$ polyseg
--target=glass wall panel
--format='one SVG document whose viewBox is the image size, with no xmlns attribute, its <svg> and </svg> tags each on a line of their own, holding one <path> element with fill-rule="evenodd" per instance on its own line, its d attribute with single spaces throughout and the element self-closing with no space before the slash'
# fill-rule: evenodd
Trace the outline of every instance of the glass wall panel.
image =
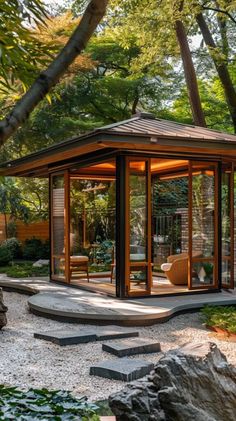
<svg viewBox="0 0 236 421">
<path fill-rule="evenodd" d="M 130 160 L 129 165 L 129 245 L 129 292 L 145 292 L 150 289 L 151 275 L 149 270 L 150 266 L 148 263 L 149 258 L 148 253 L 149 252 L 148 243 L 151 239 L 148 236 L 148 222 L 151 223 L 148 219 L 148 208 L 147 204 L 148 198 L 148 160 Z"/>
<path fill-rule="evenodd" d="M 233 209 L 234 227 L 234 232 L 233 230 L 234 236 L 234 256 L 233 260 L 234 272 L 234 288 L 236 288 L 236 175 L 235 166 L 236 164 L 234 164 L 233 181 L 234 185 L 233 187 L 234 191 L 234 195 L 233 204 L 234 204 Z"/>
<path fill-rule="evenodd" d="M 191 237 L 192 272 L 191 277 L 191 281 L 192 287 L 205 287 L 214 285 L 216 278 L 216 255 L 215 257 L 216 242 L 216 177 L 215 179 L 217 167 L 213 164 L 197 162 L 193 162 L 192 165 L 192 187 L 191 191 L 192 199 L 192 229 L 190 233 Z"/>
<path fill-rule="evenodd" d="M 164 292 L 173 292 L 179 289 L 187 289 L 188 277 L 188 254 L 189 250 L 188 243 L 188 192 L 189 184 L 188 161 L 184 160 L 173 160 L 169 159 L 161 160 L 155 158 L 151 160 L 152 182 L 152 284 L 152 291 L 158 293 L 159 291 Z M 183 259 L 182 270 L 182 274 L 176 273 L 174 268 L 172 272 L 165 272 L 163 264 L 167 264 L 176 260 Z M 180 276 L 182 284 L 176 287 L 170 280 L 173 276 L 173 282 L 177 282 Z"/>
<path fill-rule="evenodd" d="M 52 241 L 52 274 L 54 277 L 65 278 L 65 187 L 64 174 L 58 175 L 52 177 Z"/>
<path fill-rule="evenodd" d="M 91 167 L 91 174 L 83 175 L 71 175 L 70 184 L 70 251 L 71 261 L 75 260 L 75 256 L 83 256 L 88 258 L 88 265 L 89 273 L 96 274 L 103 272 L 109 273 L 101 282 L 110 282 L 111 265 L 114 265 L 115 257 L 115 197 L 116 193 L 115 176 L 103 176 L 92 172 L 98 172 L 98 168 Z M 81 278 L 87 278 L 85 267 L 81 266 L 83 270 L 81 272 L 78 265 L 78 270 L 73 270 L 71 274 L 72 279 Z M 84 171 L 89 172 L 89 166 Z"/>
<path fill-rule="evenodd" d="M 130 162 L 130 176 L 129 180 L 130 198 L 130 261 L 146 261 L 147 257 L 146 248 L 147 250 L 147 214 L 146 203 L 147 199 L 146 172 L 146 162 Z"/>
<path fill-rule="evenodd" d="M 232 177 L 232 163 L 223 163 L 222 166 L 222 286 L 230 288 L 232 285 L 233 270 L 232 263 L 232 255 L 233 251 L 232 247 L 233 243 L 233 239 L 231 234 L 232 230 L 233 217 L 232 212 L 232 193 L 231 189 Z"/>
<path fill-rule="evenodd" d="M 173 174 L 173 179 L 171 175 L 163 176 L 154 175 L 152 178 L 152 220 L 153 258 L 154 270 L 159 271 L 162 264 L 167 262 L 167 258 L 171 255 L 183 253 L 188 253 L 188 176 L 183 176 L 180 174 Z"/>
</svg>

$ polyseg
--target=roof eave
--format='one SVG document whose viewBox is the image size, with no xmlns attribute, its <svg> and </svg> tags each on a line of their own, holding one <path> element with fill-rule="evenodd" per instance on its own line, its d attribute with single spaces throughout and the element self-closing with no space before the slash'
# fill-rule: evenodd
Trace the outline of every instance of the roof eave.
<svg viewBox="0 0 236 421">
<path fill-rule="evenodd" d="M 190 150 L 200 147 L 206 150 L 208 149 L 225 150 L 226 155 L 229 151 L 233 151 L 236 157 L 236 141 L 232 140 L 228 141 L 224 139 L 220 140 L 209 139 L 207 138 L 202 139 L 189 137 L 171 136 L 159 136 L 156 134 L 146 133 L 125 133 L 117 131 L 113 131 L 109 129 L 103 130 L 99 129 L 87 134 L 74 138 L 69 141 L 62 142 L 51 146 L 50 147 L 18 159 L 4 163 L 0 170 L 0 175 L 16 175 L 23 167 L 35 169 L 36 168 L 42 168 L 50 164 L 58 163 L 68 157 L 68 159 L 76 154 L 78 157 L 85 154 L 87 149 L 89 150 L 98 150 L 105 147 L 112 147 L 112 142 L 117 149 L 119 142 L 121 146 L 125 143 L 133 142 L 134 147 L 134 140 L 137 146 L 142 144 L 155 146 L 158 150 L 158 145 L 162 146 L 164 145 L 178 147 L 178 145 L 183 145 Z M 209 143 L 212 147 L 208 147 Z M 108 145 L 108 140 L 111 145 Z"/>
</svg>

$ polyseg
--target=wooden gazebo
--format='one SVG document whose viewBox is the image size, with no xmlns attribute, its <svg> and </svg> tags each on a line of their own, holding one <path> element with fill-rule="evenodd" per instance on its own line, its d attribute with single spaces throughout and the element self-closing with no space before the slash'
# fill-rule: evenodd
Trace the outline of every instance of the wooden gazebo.
<svg viewBox="0 0 236 421">
<path fill-rule="evenodd" d="M 222 288 L 234 288 L 234 163 L 236 159 L 236 136 L 207 129 L 158 119 L 148 113 L 140 113 L 127 120 L 97 129 L 90 133 L 64 141 L 20 159 L 5 163 L 1 168 L 1 175 L 20 177 L 49 177 L 50 193 L 51 280 L 74 284 L 80 287 L 107 292 L 121 298 L 159 294 L 176 294 L 218 291 Z M 174 266 L 178 272 L 175 283 Z"/>
</svg>

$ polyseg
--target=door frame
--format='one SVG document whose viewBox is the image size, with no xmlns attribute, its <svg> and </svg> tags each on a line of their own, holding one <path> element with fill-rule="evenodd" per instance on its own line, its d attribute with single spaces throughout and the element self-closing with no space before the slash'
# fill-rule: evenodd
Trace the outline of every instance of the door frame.
<svg viewBox="0 0 236 421">
<path fill-rule="evenodd" d="M 234 237 L 235 233 L 234 232 L 234 225 L 235 227 L 234 218 L 234 179 L 235 163 L 229 160 L 225 159 L 222 162 L 222 164 L 226 164 L 230 165 L 231 169 L 229 186 L 230 192 L 230 246 L 230 254 L 229 258 L 230 264 L 230 280 L 229 284 L 224 283 L 222 279 L 221 283 L 221 287 L 224 289 L 234 289 L 234 241 L 235 243 Z M 222 267 L 223 258 L 222 245 L 222 241 L 221 243 L 221 259 L 222 261 L 220 266 Z M 223 169 L 221 169 L 221 174 L 223 174 Z M 222 223 L 222 214 L 221 216 L 221 225 Z M 221 182 L 221 190 L 223 184 Z"/>
<path fill-rule="evenodd" d="M 50 196 L 50 260 L 51 264 L 50 265 L 51 279 L 54 280 L 66 283 L 70 283 L 70 276 L 69 265 L 70 255 L 69 220 L 69 207 L 70 203 L 69 192 L 69 170 L 64 170 L 66 171 L 61 171 L 50 174 L 49 178 L 49 182 L 50 188 L 49 186 Z M 53 227 L 54 223 L 53 212 L 53 178 L 59 176 L 63 176 L 64 182 L 64 245 L 65 251 L 63 255 L 57 256 L 54 253 L 54 242 Z M 65 264 L 64 276 L 63 278 L 54 274 L 54 258 L 64 258 Z"/>
<path fill-rule="evenodd" d="M 188 290 L 216 290 L 219 286 L 219 266 L 219 255 L 218 251 L 219 237 L 218 217 L 219 213 L 219 167 L 218 162 L 212 161 L 202 161 L 199 159 L 193 160 L 189 160 L 189 183 L 188 218 L 189 222 L 188 226 L 189 242 L 188 275 Z M 214 257 L 193 258 L 193 165 L 201 162 L 208 166 L 214 167 Z M 192 274 L 193 263 L 198 261 L 213 262 L 213 284 L 193 286 Z"/>
<path fill-rule="evenodd" d="M 138 156 L 137 157 L 131 156 L 126 156 L 125 159 L 125 219 L 126 223 L 125 236 L 125 295 L 128 297 L 134 297 L 147 295 L 151 294 L 152 281 L 151 246 L 151 179 L 151 170 L 150 168 L 151 162 L 150 158 Z M 130 162 L 139 162 L 145 162 L 146 190 L 146 235 L 145 233 L 146 241 L 146 260 L 142 262 L 131 263 L 130 260 L 130 185 L 129 181 L 130 177 Z M 132 267 L 139 267 L 143 268 L 144 266 L 146 269 L 146 277 L 147 275 L 146 285 L 145 289 L 135 290 L 131 290 L 130 274 Z"/>
</svg>

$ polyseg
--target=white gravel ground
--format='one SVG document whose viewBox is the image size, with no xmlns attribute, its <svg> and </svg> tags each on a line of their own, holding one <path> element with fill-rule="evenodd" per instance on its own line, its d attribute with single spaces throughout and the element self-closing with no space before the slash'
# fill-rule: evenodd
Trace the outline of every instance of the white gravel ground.
<svg viewBox="0 0 236 421">
<path fill-rule="evenodd" d="M 35 316 L 29 313 L 27 305 L 27 296 L 11 292 L 4 292 L 5 304 L 9 307 L 8 316 L 8 325 L 0 334 L 0 384 L 6 384 L 23 388 L 32 387 L 36 388 L 45 387 L 53 389 L 63 389 L 70 390 L 77 396 L 86 395 L 90 400 L 103 399 L 112 393 L 122 388 L 124 383 L 117 381 L 113 381 L 89 375 L 89 367 L 96 362 L 107 359 L 116 359 L 116 357 L 102 351 L 102 342 L 61 347 L 51 343 L 33 338 L 33 332 L 64 328 L 74 329 L 79 328 L 88 328 L 92 326 L 67 324 Z M 236 343 L 218 339 L 215 335 L 208 332 L 201 323 L 198 313 L 188 314 L 172 318 L 168 323 L 134 329 L 140 331 L 140 337 L 153 339 L 161 342 L 162 352 L 178 347 L 188 342 L 214 341 L 221 350 L 227 357 L 229 362 L 236 365 Z M 155 355 L 151 354 L 137 357 L 151 361 L 156 362 L 163 353 Z"/>
</svg>

